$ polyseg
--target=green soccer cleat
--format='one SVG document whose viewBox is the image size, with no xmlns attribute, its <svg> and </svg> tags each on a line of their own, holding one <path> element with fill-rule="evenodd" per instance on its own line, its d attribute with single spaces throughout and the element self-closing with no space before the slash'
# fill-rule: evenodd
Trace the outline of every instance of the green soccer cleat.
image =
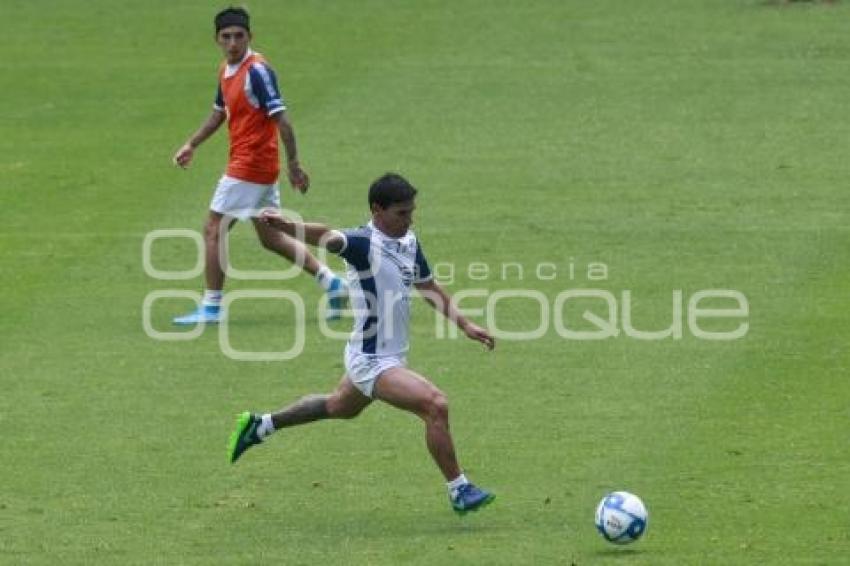
<svg viewBox="0 0 850 566">
<path fill-rule="evenodd" d="M 238 416 L 236 428 L 230 436 L 229 445 L 229 450 L 230 462 L 233 463 L 249 448 L 254 445 L 261 443 L 262 441 L 257 434 L 257 428 L 262 421 L 259 417 L 247 411 L 245 411 Z"/>
</svg>

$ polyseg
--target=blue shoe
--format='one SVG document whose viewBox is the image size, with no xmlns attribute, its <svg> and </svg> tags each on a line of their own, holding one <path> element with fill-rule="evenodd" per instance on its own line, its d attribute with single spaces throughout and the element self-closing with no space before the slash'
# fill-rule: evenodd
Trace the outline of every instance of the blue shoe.
<svg viewBox="0 0 850 566">
<path fill-rule="evenodd" d="M 456 492 L 450 499 L 454 511 L 460 515 L 463 515 L 471 511 L 476 511 L 492 502 L 495 498 L 495 495 L 485 490 L 479 488 L 471 483 L 467 483 L 458 488 Z"/>
<path fill-rule="evenodd" d="M 257 429 L 261 422 L 261 418 L 249 412 L 245 411 L 238 416 L 236 428 L 230 436 L 228 449 L 231 464 L 234 463 L 246 450 L 252 446 L 262 442 L 257 433 Z"/>
<path fill-rule="evenodd" d="M 176 325 L 193 325 L 201 323 L 210 324 L 215 324 L 220 322 L 223 318 L 223 314 L 221 313 L 220 306 L 214 305 L 203 305 L 192 312 L 186 315 L 174 318 L 172 322 Z"/>
<path fill-rule="evenodd" d="M 331 282 L 327 291 L 328 301 L 328 305 L 326 311 L 326 320 L 335 320 L 341 318 L 342 312 L 346 309 L 348 301 L 348 287 L 346 283 L 342 278 L 335 276 Z"/>
</svg>

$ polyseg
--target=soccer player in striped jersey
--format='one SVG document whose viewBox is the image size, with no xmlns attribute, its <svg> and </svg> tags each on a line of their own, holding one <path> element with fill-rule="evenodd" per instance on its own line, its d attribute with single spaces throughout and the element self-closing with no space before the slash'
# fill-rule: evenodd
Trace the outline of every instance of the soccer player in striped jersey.
<svg viewBox="0 0 850 566">
<path fill-rule="evenodd" d="M 186 169 L 192 159 L 196 148 L 228 121 L 230 152 L 226 172 L 220 179 L 211 203 L 209 215 L 205 225 L 205 269 L 206 287 L 202 306 L 192 313 L 174 319 L 175 324 L 217 323 L 224 316 L 220 309 L 225 278 L 222 266 L 221 240 L 222 232 L 231 228 L 236 219 L 252 219 L 259 241 L 265 248 L 301 265 L 328 292 L 329 302 L 327 314 L 329 318 L 337 318 L 345 300 L 344 282 L 313 256 L 302 243 L 260 222 L 256 215 L 260 209 L 280 207 L 280 195 L 277 181 L 280 171 L 278 137 L 283 141 L 287 160 L 287 175 L 294 189 L 304 194 L 309 186 L 309 177 L 299 162 L 294 132 L 286 112 L 286 105 L 278 87 L 276 75 L 263 56 L 251 49 L 250 17 L 243 8 L 227 8 L 216 15 L 214 20 L 216 41 L 226 57 L 219 70 L 218 86 L 212 112 L 202 125 L 176 153 L 173 159 L 176 165 Z"/>
<path fill-rule="evenodd" d="M 451 505 L 460 514 L 477 509 L 493 500 L 493 494 L 472 484 L 460 468 L 449 429 L 448 406 L 445 395 L 429 380 L 406 366 L 410 309 L 410 295 L 414 286 L 430 305 L 454 323 L 470 338 L 492 349 L 496 343 L 489 332 L 468 320 L 453 305 L 450 297 L 434 279 L 420 244 L 410 228 L 415 207 L 416 188 L 398 174 L 387 174 L 375 181 L 370 188 L 368 198 L 373 220 L 368 225 L 352 230 L 337 231 L 320 224 L 304 224 L 286 219 L 274 211 L 263 212 L 262 219 L 269 226 L 340 255 L 347 262 L 351 301 L 355 318 L 353 331 L 345 351 L 345 373 L 334 392 L 323 395 L 309 395 L 275 413 L 259 415 L 245 412 L 240 415 L 228 449 L 231 462 L 235 462 L 248 448 L 261 442 L 276 430 L 324 419 L 351 419 L 377 399 L 418 416 L 425 422 L 427 448 L 446 481 Z"/>
</svg>

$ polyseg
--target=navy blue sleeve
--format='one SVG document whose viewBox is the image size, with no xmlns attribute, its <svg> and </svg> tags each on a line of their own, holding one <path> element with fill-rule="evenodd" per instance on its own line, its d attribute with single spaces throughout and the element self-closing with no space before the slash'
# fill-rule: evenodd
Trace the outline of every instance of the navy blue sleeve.
<svg viewBox="0 0 850 566">
<path fill-rule="evenodd" d="M 370 230 L 363 228 L 344 230 L 342 232 L 346 240 L 345 246 L 339 253 L 349 264 L 359 271 L 365 271 L 369 269 L 369 253 L 371 237 Z"/>
<path fill-rule="evenodd" d="M 418 241 L 417 242 L 415 261 L 414 283 L 423 283 L 432 279 L 431 269 L 422 251 L 422 249 Z"/>
<path fill-rule="evenodd" d="M 225 109 L 225 105 L 221 88 L 221 84 L 218 82 L 216 95 L 214 103 L 214 107 L 219 110 L 224 111 Z"/>
<path fill-rule="evenodd" d="M 249 74 L 252 92 L 262 108 L 266 110 L 266 114 L 270 116 L 281 111 L 285 110 L 285 105 L 277 84 L 277 80 L 274 71 L 268 66 L 263 63 L 254 63 L 249 70 Z"/>
</svg>

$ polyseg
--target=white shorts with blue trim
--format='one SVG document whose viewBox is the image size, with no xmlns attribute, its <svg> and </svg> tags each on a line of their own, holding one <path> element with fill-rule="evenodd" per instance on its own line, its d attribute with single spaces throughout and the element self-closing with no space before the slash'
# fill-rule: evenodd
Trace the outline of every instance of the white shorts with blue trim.
<svg viewBox="0 0 850 566">
<path fill-rule="evenodd" d="M 373 398 L 375 384 L 381 373 L 395 367 L 406 367 L 406 358 L 401 355 L 383 355 L 365 354 L 347 345 L 345 352 L 345 360 L 346 374 L 350 382 L 362 393 L 369 398 Z"/>
</svg>

